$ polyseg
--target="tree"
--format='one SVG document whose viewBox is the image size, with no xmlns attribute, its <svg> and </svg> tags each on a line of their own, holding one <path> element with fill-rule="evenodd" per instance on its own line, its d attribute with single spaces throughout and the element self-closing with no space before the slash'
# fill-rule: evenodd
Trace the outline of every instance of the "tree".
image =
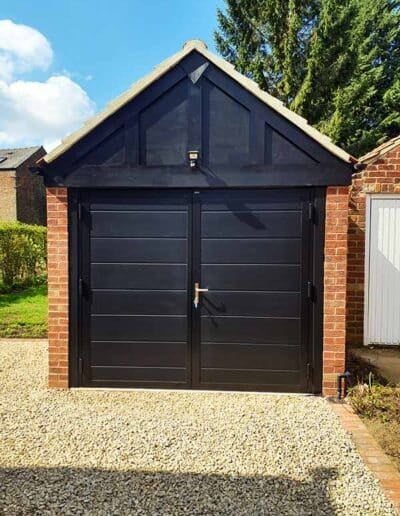
<svg viewBox="0 0 400 516">
<path fill-rule="evenodd" d="M 386 139 L 400 134 L 400 0 L 227 0 L 227 11 L 217 10 L 219 28 L 215 33 L 216 45 L 221 54 L 242 72 L 251 77 L 264 89 L 282 100 L 287 106 L 308 119 L 310 123 L 327 134 L 338 144 L 357 155 L 366 152 Z"/>
</svg>

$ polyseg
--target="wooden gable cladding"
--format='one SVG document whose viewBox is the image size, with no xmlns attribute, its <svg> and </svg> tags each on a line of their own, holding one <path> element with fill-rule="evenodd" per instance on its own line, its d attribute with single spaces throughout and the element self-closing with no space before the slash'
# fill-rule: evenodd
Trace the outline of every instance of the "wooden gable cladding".
<svg viewBox="0 0 400 516">
<path fill-rule="evenodd" d="M 78 187 L 250 187 L 327 185 L 348 185 L 351 179 L 352 166 L 337 158 L 277 112 L 266 105 L 199 53 L 195 49 L 173 68 L 75 144 L 55 161 L 45 166 L 44 173 L 47 185 Z M 199 151 L 199 160 L 197 169 L 190 169 L 188 155 L 189 150 Z"/>
</svg>

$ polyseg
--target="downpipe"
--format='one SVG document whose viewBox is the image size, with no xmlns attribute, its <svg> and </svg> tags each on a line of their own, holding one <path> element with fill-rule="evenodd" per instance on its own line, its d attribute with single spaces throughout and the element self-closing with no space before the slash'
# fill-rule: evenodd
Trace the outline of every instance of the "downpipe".
<svg viewBox="0 0 400 516">
<path fill-rule="evenodd" d="M 347 393 L 347 389 L 348 381 L 351 376 L 350 372 L 346 371 L 346 372 L 337 376 L 337 399 L 339 402 L 342 398 L 342 394 L 343 392 L 343 397 L 345 397 Z"/>
</svg>

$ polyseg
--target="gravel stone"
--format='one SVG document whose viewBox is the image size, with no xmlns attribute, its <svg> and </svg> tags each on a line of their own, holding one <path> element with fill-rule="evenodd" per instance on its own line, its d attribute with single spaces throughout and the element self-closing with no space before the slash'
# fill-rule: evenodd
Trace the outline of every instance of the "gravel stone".
<svg viewBox="0 0 400 516">
<path fill-rule="evenodd" d="M 315 397 L 244 393 L 98 390 L 49 390 L 46 386 L 47 350 L 43 342 L 0 341 L 0 515 L 191 515 L 273 516 L 332 515 L 395 515 L 393 508 L 360 458 L 352 442 L 325 400 Z"/>
</svg>

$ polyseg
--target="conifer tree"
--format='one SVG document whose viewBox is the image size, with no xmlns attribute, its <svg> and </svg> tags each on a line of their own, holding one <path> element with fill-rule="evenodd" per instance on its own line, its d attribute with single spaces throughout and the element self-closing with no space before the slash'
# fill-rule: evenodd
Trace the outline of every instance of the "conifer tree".
<svg viewBox="0 0 400 516">
<path fill-rule="evenodd" d="M 370 150 L 383 141 L 400 133 L 400 0 L 227 0 L 226 10 L 217 10 L 218 29 L 215 33 L 216 45 L 221 54 L 242 72 L 251 77 L 265 90 L 276 96 L 339 144 L 355 155 L 359 155 Z"/>
</svg>

